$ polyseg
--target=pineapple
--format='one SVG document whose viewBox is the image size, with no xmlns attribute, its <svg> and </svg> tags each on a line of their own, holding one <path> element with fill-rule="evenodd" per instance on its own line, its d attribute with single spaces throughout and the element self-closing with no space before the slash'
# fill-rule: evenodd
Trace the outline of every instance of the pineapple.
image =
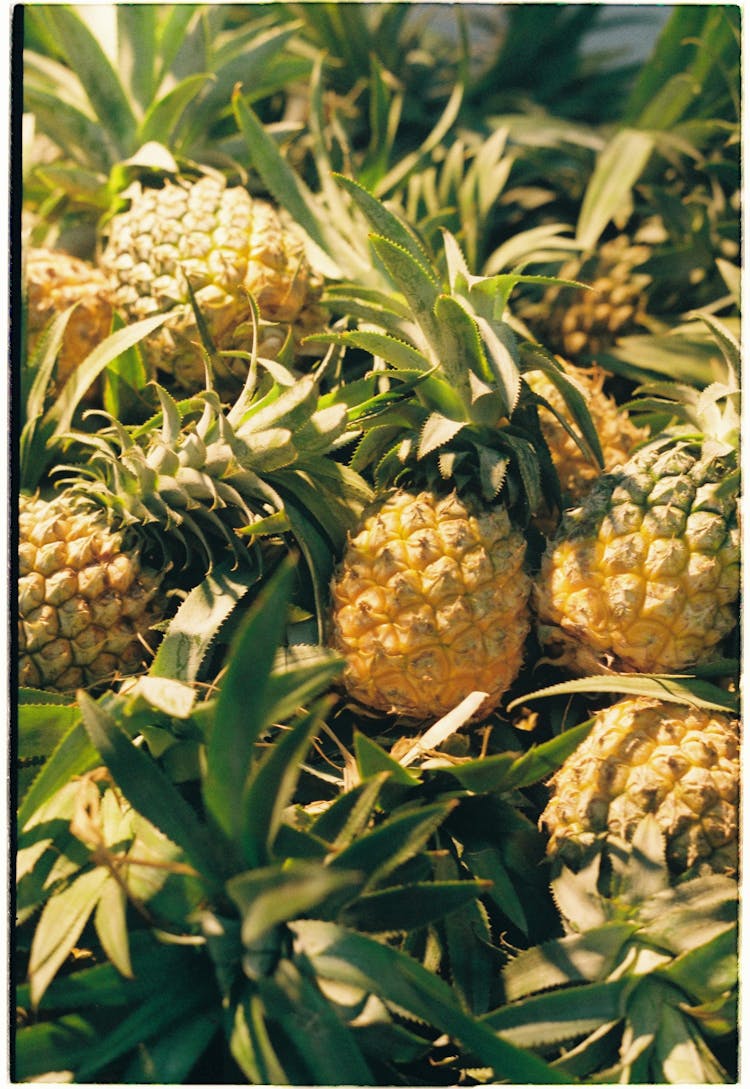
<svg viewBox="0 0 750 1089">
<path fill-rule="evenodd" d="M 635 242 L 627 235 L 621 234 L 601 244 L 595 256 L 585 260 L 574 260 L 564 263 L 557 274 L 562 279 L 583 281 L 587 286 L 583 289 L 554 286 L 548 289 L 540 302 L 521 311 L 521 316 L 545 343 L 568 359 L 595 358 L 612 346 L 617 338 L 643 327 L 647 306 L 647 291 L 651 281 L 651 276 L 636 270 L 651 257 L 651 246 Z"/>
<path fill-rule="evenodd" d="M 381 311 L 381 331 L 368 327 L 326 338 L 371 351 L 395 367 L 395 382 L 361 412 L 363 436 L 353 462 L 358 469 L 372 466 L 377 497 L 349 541 L 332 583 L 331 643 L 345 657 L 344 683 L 350 695 L 370 707 L 416 719 L 441 717 L 475 691 L 486 695 L 471 717 L 478 720 L 495 709 L 521 669 L 529 621 L 530 580 L 526 568 L 525 524 L 543 498 L 543 439 L 525 420 L 535 403 L 521 376 L 518 347 L 502 316 L 495 280 L 471 276 L 455 239 L 445 232 L 446 285 L 412 230 L 352 182 L 341 180 L 379 231 L 371 243 L 398 292 Z M 407 383 L 399 395 L 398 379 Z"/>
<path fill-rule="evenodd" d="M 548 852 L 572 864 L 579 862 L 589 847 L 610 834 L 630 842 L 637 825 L 647 813 L 653 814 L 666 839 L 667 860 L 677 874 L 695 866 L 736 874 L 738 845 L 739 722 L 728 714 L 641 696 L 620 700 L 596 714 L 589 734 L 551 779 L 553 795 L 540 819 L 549 834 Z"/>
<path fill-rule="evenodd" d="M 334 617 L 331 645 L 346 658 L 345 684 L 350 694 L 370 707 L 417 717 L 440 717 L 475 689 L 488 692 L 487 707 L 496 705 L 520 670 L 529 622 L 527 606 L 531 580 L 524 570 L 525 540 L 502 507 L 475 512 L 454 493 L 441 497 L 427 490 L 417 494 L 399 490 L 382 498 L 367 514 L 349 543 L 332 587 Z"/>
<path fill-rule="evenodd" d="M 723 639 L 737 626 L 740 577 L 740 546 L 737 453 L 728 446 L 669 436 L 644 446 L 624 466 L 601 476 L 581 505 L 566 512 L 544 555 L 534 594 L 541 643 L 560 664 L 580 674 L 605 671 L 666 672 L 684 671 L 719 657 Z"/>
<path fill-rule="evenodd" d="M 154 635 L 148 630 L 167 611 L 167 590 L 195 582 L 221 557 L 258 564 L 272 561 L 288 533 L 308 560 L 314 587 L 324 586 L 331 572 L 326 555 L 339 546 L 370 491 L 357 475 L 336 463 L 327 453 L 345 428 L 346 408 L 334 405 L 319 410 L 317 385 L 309 375 L 284 391 L 266 382 L 253 400 L 248 386 L 229 412 L 212 389 L 197 396 L 183 419 L 177 404 L 163 388 L 158 390 L 163 412 L 146 426 L 128 431 L 115 421 L 95 435 L 71 433 L 80 450 L 92 452 L 89 464 L 70 466 L 63 491 L 51 500 L 21 495 L 19 522 L 19 670 L 21 682 L 45 689 L 64 691 L 138 670 Z M 308 532 L 325 547 L 311 552 L 303 539 Z M 262 537 L 265 560 L 251 543 Z"/>
<path fill-rule="evenodd" d="M 229 186 L 218 176 L 206 175 L 195 181 L 166 182 L 161 188 L 149 188 L 136 183 L 123 195 L 130 198 L 130 208 L 113 216 L 107 225 L 100 265 L 114 279 L 114 301 L 132 321 L 169 309 L 170 320 L 143 343 L 144 354 L 152 372 L 167 375 L 179 389 L 195 392 L 204 385 L 204 364 L 200 335 L 187 286 L 189 281 L 216 350 L 231 355 L 213 358 L 217 388 L 237 393 L 247 371 L 247 359 L 234 353 L 249 353 L 254 339 L 251 296 L 256 300 L 262 321 L 259 352 L 276 358 L 290 328 L 299 348 L 300 337 L 324 324 L 318 302 L 322 281 L 306 260 L 304 237 L 287 216 L 266 201 L 254 198 L 242 186 Z"/>
<path fill-rule="evenodd" d="M 297 226 L 265 200 L 254 200 L 242 185 L 227 185 L 224 176 L 246 178 L 247 170 L 235 159 L 237 141 L 227 109 L 234 87 L 255 66 L 262 67 L 268 95 L 283 94 L 290 77 L 282 59 L 290 31 L 282 26 L 259 34 L 254 19 L 235 27 L 225 6 L 198 5 L 184 15 L 170 5 L 122 10 L 116 7 L 102 19 L 69 5 L 47 6 L 25 14 L 31 45 L 25 55 L 24 106 L 37 139 L 53 150 L 50 164 L 28 149 L 24 188 L 24 208 L 64 239 L 71 226 L 89 230 L 90 242 L 86 254 L 113 280 L 114 304 L 131 320 L 169 309 L 170 321 L 142 345 L 150 372 L 182 391 L 199 392 L 204 386 L 202 343 L 187 284 L 188 278 L 216 349 L 231 356 L 214 356 L 215 387 L 231 398 L 241 391 L 253 336 L 251 294 L 257 302 L 263 324 L 260 355 L 277 358 L 290 329 L 295 355 L 306 332 L 320 328 L 326 320 L 318 302 L 322 280 L 310 267 Z M 66 278 L 65 257 L 49 255 L 48 280 Z M 55 40 L 54 61 L 44 53 L 45 43 Z M 139 64 L 121 64 L 111 59 L 138 56 Z M 94 72 L 88 60 L 94 55 L 99 66 Z"/>
<path fill-rule="evenodd" d="M 60 389 L 70 376 L 96 345 L 108 335 L 112 324 L 113 306 L 110 280 L 104 271 L 86 260 L 64 252 L 38 247 L 29 247 L 25 253 L 25 285 L 27 308 L 27 349 L 30 355 L 42 331 L 55 315 L 76 304 L 67 324 L 57 362 L 57 385 Z M 90 405 L 97 402 L 99 396 L 95 386 L 87 392 L 85 399 Z"/>
<path fill-rule="evenodd" d="M 162 574 L 142 566 L 140 547 L 128 547 L 125 530 L 111 530 L 103 510 L 60 496 L 50 501 L 22 495 L 19 500 L 19 647 L 18 680 L 22 686 L 69 691 L 142 668 L 152 638 L 151 627 L 165 614 L 166 600 L 161 590 Z"/>
<path fill-rule="evenodd" d="M 636 445 L 647 438 L 647 429 L 636 426 L 630 418 L 603 389 L 607 374 L 601 367 L 582 368 L 563 363 L 564 369 L 582 388 L 601 443 L 605 469 L 609 470 L 625 462 Z M 549 446 L 567 506 L 582 500 L 599 476 L 602 470 L 586 456 L 559 420 L 550 414 L 546 414 L 539 419 L 543 434 Z M 525 378 L 532 390 L 544 398 L 559 415 L 566 417 L 564 400 L 556 387 L 542 371 L 528 373 Z"/>
</svg>

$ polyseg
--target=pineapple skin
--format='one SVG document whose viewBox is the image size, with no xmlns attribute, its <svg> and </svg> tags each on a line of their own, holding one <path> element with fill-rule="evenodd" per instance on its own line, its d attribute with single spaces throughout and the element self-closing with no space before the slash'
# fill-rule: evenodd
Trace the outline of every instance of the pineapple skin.
<svg viewBox="0 0 750 1089">
<path fill-rule="evenodd" d="M 135 182 L 126 192 L 131 201 L 129 209 L 113 216 L 106 227 L 106 241 L 99 263 L 115 281 L 114 302 L 134 321 L 169 310 L 171 318 L 141 344 L 150 371 L 170 375 L 177 387 L 193 393 L 205 387 L 205 369 L 200 338 L 186 283 L 188 277 L 216 350 L 251 352 L 253 345 L 252 310 L 248 295 L 255 297 L 262 321 L 279 324 L 260 327 L 259 354 L 277 357 L 290 327 L 296 342 L 325 324 L 318 300 L 323 282 L 306 261 L 304 238 L 284 212 L 215 176 L 205 176 L 192 183 L 166 182 L 162 188 L 146 188 Z M 215 363 L 217 388 L 242 384 L 248 369 L 247 360 L 226 357 Z"/>
<path fill-rule="evenodd" d="M 716 658 L 721 641 L 736 627 L 740 577 L 740 540 L 736 493 L 725 494 L 722 488 L 729 467 L 723 457 L 701 457 L 701 447 L 682 442 L 667 447 L 649 446 L 636 453 L 624 466 L 601 476 L 581 506 L 566 511 L 556 535 L 547 545 L 533 595 L 541 644 L 558 663 L 579 674 L 595 672 L 676 672 Z"/>
<path fill-rule="evenodd" d="M 566 373 L 581 386 L 601 444 L 605 471 L 611 470 L 627 461 L 636 445 L 648 437 L 647 429 L 637 427 L 629 417 L 603 389 L 607 373 L 600 367 L 582 368 L 563 363 Z M 540 425 L 559 478 L 564 500 L 570 505 L 580 502 L 591 489 L 601 472 L 598 466 L 588 459 L 572 437 L 551 413 L 544 412 L 540 414 Z M 532 372 L 525 377 L 534 392 L 544 397 L 556 411 L 564 417 L 567 413 L 564 399 L 552 381 L 541 372 Z"/>
<path fill-rule="evenodd" d="M 549 781 L 554 792 L 539 821 L 549 834 L 548 853 L 574 866 L 583 860 L 586 850 L 608 834 L 630 841 L 641 818 L 652 812 L 666 837 L 668 864 L 678 874 L 694 866 L 727 873 L 736 873 L 738 854 L 739 721 L 729 715 L 645 697 L 625 698 L 597 713 L 590 733 Z"/>
<path fill-rule="evenodd" d="M 542 342 L 569 359 L 576 360 L 581 357 L 595 357 L 612 346 L 618 337 L 632 333 L 643 327 L 647 308 L 647 293 L 652 277 L 634 270 L 651 256 L 651 246 L 635 242 L 627 235 L 621 234 L 601 245 L 594 256 L 582 264 L 578 259 L 564 264 L 556 274 L 559 278 L 580 281 L 588 284 L 585 290 L 554 286 L 548 289 L 541 303 L 523 315 Z"/>
<path fill-rule="evenodd" d="M 530 622 L 528 603 L 531 582 L 524 570 L 526 544 L 523 535 L 513 527 L 504 508 L 474 511 L 454 493 L 441 499 L 430 492 L 395 491 L 366 511 L 359 529 L 352 537 L 331 585 L 333 603 L 331 645 L 345 657 L 344 685 L 351 697 L 374 709 L 420 719 L 443 716 L 475 689 L 489 694 L 473 718 L 479 719 L 494 709 L 520 670 Z"/>
<path fill-rule="evenodd" d="M 138 549 L 126 548 L 126 533 L 110 529 L 102 512 L 76 504 L 63 495 L 49 501 L 21 495 L 19 507 L 19 548 L 18 623 L 19 645 L 18 680 L 21 685 L 64 692 L 141 670 L 148 653 L 149 628 L 165 614 L 166 601 L 160 591 L 161 575 L 143 568 Z"/>
<path fill-rule="evenodd" d="M 76 308 L 69 317 L 57 362 L 56 387 L 58 392 L 91 351 L 110 334 L 113 313 L 112 286 L 106 274 L 90 262 L 65 252 L 30 246 L 24 255 L 27 307 L 27 350 L 31 353 L 43 329 L 54 317 L 75 304 Z M 83 400 L 91 405 L 100 401 L 99 384 L 95 383 L 84 395 Z"/>
</svg>

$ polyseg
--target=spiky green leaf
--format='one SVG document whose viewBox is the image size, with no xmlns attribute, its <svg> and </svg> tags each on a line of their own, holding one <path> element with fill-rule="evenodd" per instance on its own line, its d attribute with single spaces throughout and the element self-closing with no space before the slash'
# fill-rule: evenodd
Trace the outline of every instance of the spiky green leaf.
<svg viewBox="0 0 750 1089">
<path fill-rule="evenodd" d="M 603 983 L 583 984 L 572 990 L 562 989 L 548 994 L 537 995 L 498 1008 L 483 1016 L 483 1022 L 489 1025 L 505 1039 L 519 1047 L 539 1049 L 562 1043 L 593 1032 L 602 1025 L 618 1021 L 623 1017 L 625 1001 L 630 983 L 626 978 Z"/>
<path fill-rule="evenodd" d="M 221 880 L 222 858 L 217 858 L 216 845 L 210 842 L 205 826 L 200 823 L 196 814 L 151 757 L 133 743 L 112 715 L 85 693 L 80 692 L 79 703 L 84 725 L 90 738 L 123 794 L 132 806 L 174 843 L 183 849 L 188 860 L 209 885 L 214 885 Z"/>
<path fill-rule="evenodd" d="M 310 1084 L 329 1084 L 368 1085 L 373 1083 L 373 1075 L 352 1034 L 335 1012 L 313 979 L 309 978 L 304 965 L 283 959 L 272 977 L 263 978 L 258 981 L 259 991 L 268 1014 L 279 1023 L 298 1054 Z"/>
<path fill-rule="evenodd" d="M 287 607 L 293 579 L 293 564 L 287 560 L 266 585 L 234 638 L 229 659 L 230 665 L 224 678 L 217 702 L 214 726 L 208 743 L 206 772 L 203 782 L 203 797 L 208 810 L 221 829 L 236 842 L 242 826 L 242 801 L 251 766 L 254 743 L 268 724 L 268 714 L 271 708 L 269 677 L 278 646 L 285 628 Z M 247 693 L 253 695 L 249 706 Z"/>
<path fill-rule="evenodd" d="M 242 942 L 247 947 L 254 945 L 279 924 L 312 913 L 332 894 L 347 890 L 352 894 L 360 882 L 360 875 L 349 871 L 335 871 L 318 863 L 288 859 L 284 864 L 255 868 L 230 878 L 226 885 L 226 892 L 239 909 L 242 920 Z"/>
<path fill-rule="evenodd" d="M 487 889 L 487 882 L 462 880 L 458 881 L 432 881 L 396 886 L 361 896 L 345 907 L 339 915 L 338 920 L 342 925 L 370 933 L 386 933 L 405 932 L 425 926 L 451 913 L 468 907 Z"/>
<path fill-rule="evenodd" d="M 349 193 L 368 219 L 376 236 L 385 240 L 398 249 L 408 254 L 419 267 L 423 275 L 433 286 L 437 286 L 437 281 L 434 275 L 429 257 L 423 245 L 414 232 L 406 223 L 387 208 L 382 202 L 372 195 L 358 182 L 341 174 L 334 174 L 336 181 Z"/>
<path fill-rule="evenodd" d="M 459 1008 L 449 985 L 404 953 L 331 924 L 309 921 L 292 923 L 299 948 L 309 960 L 317 975 L 371 991 L 392 1007 L 425 1021 L 456 1039 L 481 1062 L 492 1067 L 497 1077 L 524 1083 L 568 1083 L 567 1075 L 553 1069 L 531 1053 L 514 1048 L 478 1020 L 466 1014 Z"/>
<path fill-rule="evenodd" d="M 365 888 L 369 889 L 386 878 L 398 866 L 418 853 L 455 806 L 455 801 L 448 800 L 401 812 L 397 812 L 368 833 L 361 835 L 337 854 L 331 863 L 332 868 L 361 871 L 367 878 Z"/>
<path fill-rule="evenodd" d="M 201 583 L 190 592 L 171 621 L 149 669 L 149 677 L 191 682 L 197 679 L 201 665 L 210 646 L 221 627 L 241 600 L 258 579 L 259 572 L 246 566 L 238 567 L 223 565 L 210 571 Z"/>
<path fill-rule="evenodd" d="M 508 999 L 512 1001 L 542 991 L 576 982 L 589 982 L 605 979 L 613 968 L 625 943 L 635 934 L 638 928 L 637 922 L 611 922 L 581 934 L 572 934 L 560 939 L 552 940 L 519 953 L 504 969 L 503 978 Z"/>
<path fill-rule="evenodd" d="M 300 765 L 308 749 L 312 735 L 319 728 L 323 705 L 306 715 L 292 728 L 277 738 L 265 755 L 257 762 L 250 775 L 242 802 L 242 819 L 240 841 L 243 857 L 249 866 L 259 866 L 269 863 L 272 854 L 273 843 L 280 826 L 284 809 L 290 803 L 301 769 Z"/>
<path fill-rule="evenodd" d="M 736 695 L 694 676 L 643 674 L 636 675 L 621 675 L 613 676 L 600 675 L 574 679 L 540 689 L 517 698 L 507 705 L 509 711 L 531 700 L 550 696 L 580 693 L 611 693 L 626 696 L 648 696 L 662 700 L 712 710 L 738 712 L 738 701 Z"/>
</svg>

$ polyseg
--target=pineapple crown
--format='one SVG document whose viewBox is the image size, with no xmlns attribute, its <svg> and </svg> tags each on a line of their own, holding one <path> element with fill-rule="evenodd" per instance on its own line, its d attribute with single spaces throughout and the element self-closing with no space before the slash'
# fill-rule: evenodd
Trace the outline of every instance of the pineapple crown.
<svg viewBox="0 0 750 1089">
<path fill-rule="evenodd" d="M 388 485 L 412 477 L 464 489 L 476 489 L 484 502 L 492 501 L 504 490 L 504 501 L 528 514 L 541 506 L 544 495 L 560 489 L 536 416 L 536 406 L 550 407 L 523 382 L 523 370 L 544 369 L 560 389 L 579 430 L 573 433 L 580 445 L 602 462 L 598 439 L 580 391 L 542 346 L 521 345 L 505 316 L 508 298 L 517 283 L 539 279 L 512 273 L 484 277 L 471 275 L 457 241 L 448 230 L 443 231 L 447 285 L 414 230 L 355 181 L 338 175 L 337 179 L 375 228 L 368 237 L 373 255 L 391 283 L 391 292 L 379 298 L 376 305 L 363 300 L 358 308 L 358 328 L 310 338 L 366 350 L 376 359 L 376 372 L 384 372 L 401 386 L 370 396 L 349 413 L 362 437 L 352 463 L 358 470 L 373 464 L 376 485 Z"/>
<path fill-rule="evenodd" d="M 417 226 L 430 247 L 437 237 L 435 260 L 441 260 L 440 229 L 455 229 L 472 267 L 482 267 L 487 274 L 577 250 L 566 222 L 546 223 L 515 233 L 491 253 L 485 253 L 485 242 L 492 237 L 491 220 L 499 211 L 499 198 L 518 160 L 517 149 L 510 145 L 510 124 L 499 127 L 485 138 L 484 131 L 456 133 L 446 154 L 444 141 L 458 119 L 465 85 L 457 82 L 439 118 L 418 148 L 400 155 L 394 162 L 403 95 L 373 59 L 369 75 L 373 136 L 368 149 L 354 152 L 323 84 L 323 58 L 319 57 L 310 73 L 307 129 L 305 137 L 319 186 L 314 192 L 285 158 L 278 141 L 237 91 L 232 100 L 238 128 L 245 142 L 245 152 L 264 185 L 279 206 L 285 208 L 307 237 L 309 262 L 329 279 L 324 301 L 332 311 L 367 318 L 370 309 L 388 308 L 394 284 L 381 263 L 372 259 L 368 216 L 339 182 L 341 172 L 355 177 L 368 192 Z M 560 282 L 546 277 L 541 282 Z"/>
<path fill-rule="evenodd" d="M 692 878 L 672 887 L 666 866 L 664 838 L 653 815 L 647 815 L 629 843 L 609 838 L 606 855 L 601 852 L 578 874 L 565 868 L 552 884 L 553 895 L 563 919 L 566 935 L 522 952 L 507 964 L 503 977 L 509 1005 L 489 1016 L 496 1031 L 508 1030 L 510 1040 L 536 1048 L 572 1044 L 556 1065 L 582 1079 L 597 1073 L 595 1081 L 701 1083 L 725 1080 L 722 1069 L 703 1036 L 704 1029 L 716 1036 L 732 1032 L 736 985 L 737 891 L 735 880 L 719 875 Z"/>
<path fill-rule="evenodd" d="M 510 293 L 518 283 L 560 284 L 559 278 L 512 273 L 472 277 L 456 238 L 444 227 L 442 252 L 434 258 L 414 228 L 379 197 L 408 183 L 411 195 L 420 191 L 418 171 L 438 136 L 452 123 L 457 103 L 451 101 L 425 144 L 391 172 L 370 171 L 373 192 L 335 170 L 323 135 L 324 115 L 319 63 L 311 76 L 310 127 L 312 153 L 320 182 L 320 193 L 313 193 L 285 160 L 278 147 L 250 106 L 236 93 L 232 102 L 248 155 L 270 194 L 289 212 L 307 236 L 309 261 L 329 279 L 322 301 L 331 311 L 357 321 L 356 330 L 306 338 L 364 351 L 373 357 L 377 386 L 347 384 L 352 431 L 361 437 L 351 467 L 371 473 L 378 488 L 398 483 L 477 491 L 485 503 L 500 495 L 524 517 L 559 493 L 559 481 L 537 419 L 537 406 L 553 412 L 590 459 L 602 465 L 600 443 L 581 390 L 544 347 L 519 342 L 514 329 L 518 323 L 505 311 Z M 488 264 L 494 269 L 527 261 L 541 247 L 561 248 L 560 224 L 523 233 L 492 254 Z M 509 162 L 500 162 L 506 142 L 499 136 L 486 141 L 477 157 L 476 171 L 466 173 L 463 200 L 475 184 L 486 198 Z M 574 426 L 523 382 L 524 370 L 544 370 L 560 391 Z M 446 176 L 451 184 L 457 184 L 455 159 Z M 428 218 L 427 228 L 434 233 L 436 224 Z"/>
<path fill-rule="evenodd" d="M 158 384 L 154 384 L 162 410 L 142 425 L 127 427 L 104 412 L 109 425 L 93 434 L 69 432 L 68 440 L 91 452 L 89 463 L 58 467 L 68 474 L 62 482 L 71 495 L 104 508 L 113 522 L 152 533 L 163 549 L 165 530 L 168 551 L 175 545 L 189 559 L 197 552 L 209 570 L 220 549 L 228 548 L 238 561 L 247 554 L 246 543 L 260 537 L 290 534 L 307 562 L 319 597 L 330 576 L 331 553 L 342 547 L 347 531 L 372 493 L 357 474 L 330 455 L 346 436 L 346 407 L 322 396 L 313 375 L 294 380 L 288 374 L 284 385 L 251 367 L 241 397 L 226 409 L 210 385 L 198 395 L 179 403 Z"/>
<path fill-rule="evenodd" d="M 654 432 L 660 433 L 657 442 L 664 443 L 687 441 L 700 444 L 703 458 L 722 458 L 735 461 L 739 449 L 741 416 L 741 401 L 740 378 L 741 370 L 740 345 L 727 325 L 708 313 L 699 312 L 695 315 L 707 325 L 720 352 L 722 373 L 718 379 L 700 388 L 684 382 L 649 382 L 639 387 L 634 398 L 627 407 L 632 413 L 652 416 L 651 425 Z"/>
</svg>

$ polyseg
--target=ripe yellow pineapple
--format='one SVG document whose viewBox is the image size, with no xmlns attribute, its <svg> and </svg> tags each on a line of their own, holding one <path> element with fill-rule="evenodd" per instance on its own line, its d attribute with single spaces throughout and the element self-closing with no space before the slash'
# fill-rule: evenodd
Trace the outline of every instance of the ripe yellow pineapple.
<svg viewBox="0 0 750 1089">
<path fill-rule="evenodd" d="M 60 389 L 85 358 L 109 333 L 112 321 L 113 307 L 110 281 L 104 272 L 90 262 L 64 252 L 30 246 L 24 255 L 25 286 L 27 303 L 27 350 L 32 352 L 41 332 L 55 316 L 75 304 L 75 308 L 68 321 L 57 361 L 56 388 Z M 97 389 L 95 385 L 84 397 L 90 405 L 98 399 Z"/>
<path fill-rule="evenodd" d="M 600 367 L 584 368 L 563 364 L 566 373 L 581 386 L 600 441 L 605 470 L 611 469 L 627 460 L 636 444 L 645 440 L 648 433 L 646 429 L 637 427 L 611 396 L 603 391 L 607 373 Z M 540 414 L 540 425 L 551 454 L 559 479 L 565 505 L 572 505 L 583 498 L 601 473 L 601 468 L 585 455 L 577 443 L 556 417 L 549 413 Z M 541 371 L 528 373 L 525 377 L 532 390 L 541 396 L 564 418 L 569 417 L 563 397 L 550 379 Z"/>
<path fill-rule="evenodd" d="M 412 230 L 355 184 L 342 180 L 376 229 L 371 245 L 395 287 L 392 313 L 384 315 L 382 332 L 374 324 L 329 338 L 371 351 L 395 366 L 393 384 L 382 399 L 372 398 L 362 416 L 363 437 L 354 459 L 357 468 L 371 467 L 378 498 L 350 539 L 332 583 L 332 644 L 345 658 L 344 682 L 351 696 L 376 709 L 420 719 L 442 716 L 475 691 L 487 694 L 473 716 L 478 719 L 494 710 L 520 671 L 529 620 L 524 526 L 543 501 L 542 475 L 548 465 L 538 428 L 527 428 L 529 395 L 516 362 L 519 352 L 512 331 L 499 312 L 494 280 L 471 276 L 455 239 L 444 233 L 447 285 Z"/>
<path fill-rule="evenodd" d="M 67 691 L 140 669 L 147 655 L 151 626 L 163 616 L 166 602 L 160 591 L 161 575 L 142 566 L 139 546 L 128 547 L 126 531 L 111 529 L 103 509 L 63 496 L 50 501 L 21 495 L 19 505 L 19 681 L 22 685 Z"/>
<path fill-rule="evenodd" d="M 720 872 L 736 872 L 738 847 L 739 722 L 727 714 L 641 696 L 623 699 L 598 712 L 590 733 L 550 780 L 554 792 L 540 819 L 549 834 L 549 852 L 573 864 L 582 860 L 587 848 L 609 834 L 629 841 L 644 815 L 653 814 L 666 838 L 667 859 L 673 871 L 680 872 L 699 864 Z"/>
<path fill-rule="evenodd" d="M 217 351 L 250 352 L 253 346 L 252 311 L 249 296 L 254 296 L 263 322 L 274 323 L 261 328 L 259 353 L 277 357 L 290 329 L 296 342 L 325 323 L 318 301 L 323 282 L 306 260 L 304 238 L 290 218 L 264 200 L 253 198 L 242 186 L 228 186 L 222 178 L 208 174 L 195 181 L 167 182 L 157 189 L 134 183 L 125 194 L 131 204 L 107 223 L 100 263 L 115 282 L 114 301 L 133 321 L 168 310 L 172 317 L 142 345 L 150 369 L 170 376 L 178 388 L 193 392 L 203 388 L 205 372 L 200 338 L 187 285 L 188 279 Z M 237 393 L 247 372 L 248 361 L 234 355 L 215 362 L 217 387 Z"/>
<path fill-rule="evenodd" d="M 489 693 L 477 715 L 488 713 L 499 701 L 520 670 L 529 621 L 528 603 L 530 580 L 523 568 L 526 546 L 522 533 L 512 526 L 506 510 L 500 507 L 474 511 L 454 493 L 440 498 L 428 490 L 416 494 L 401 490 L 388 495 L 366 512 L 359 528 L 352 536 L 332 585 L 333 611 L 332 646 L 346 657 L 344 682 L 349 693 L 370 707 L 420 718 L 442 716 L 475 689 Z"/>
<path fill-rule="evenodd" d="M 541 641 L 549 653 L 574 672 L 582 674 L 610 670 L 649 672 L 680 672 L 718 656 L 721 642 L 737 626 L 740 573 L 740 540 L 737 509 L 738 491 L 736 453 L 713 452 L 697 441 L 665 439 L 642 448 L 624 466 L 601 476 L 582 504 L 566 512 L 556 534 L 547 547 L 534 593 Z"/>
</svg>

